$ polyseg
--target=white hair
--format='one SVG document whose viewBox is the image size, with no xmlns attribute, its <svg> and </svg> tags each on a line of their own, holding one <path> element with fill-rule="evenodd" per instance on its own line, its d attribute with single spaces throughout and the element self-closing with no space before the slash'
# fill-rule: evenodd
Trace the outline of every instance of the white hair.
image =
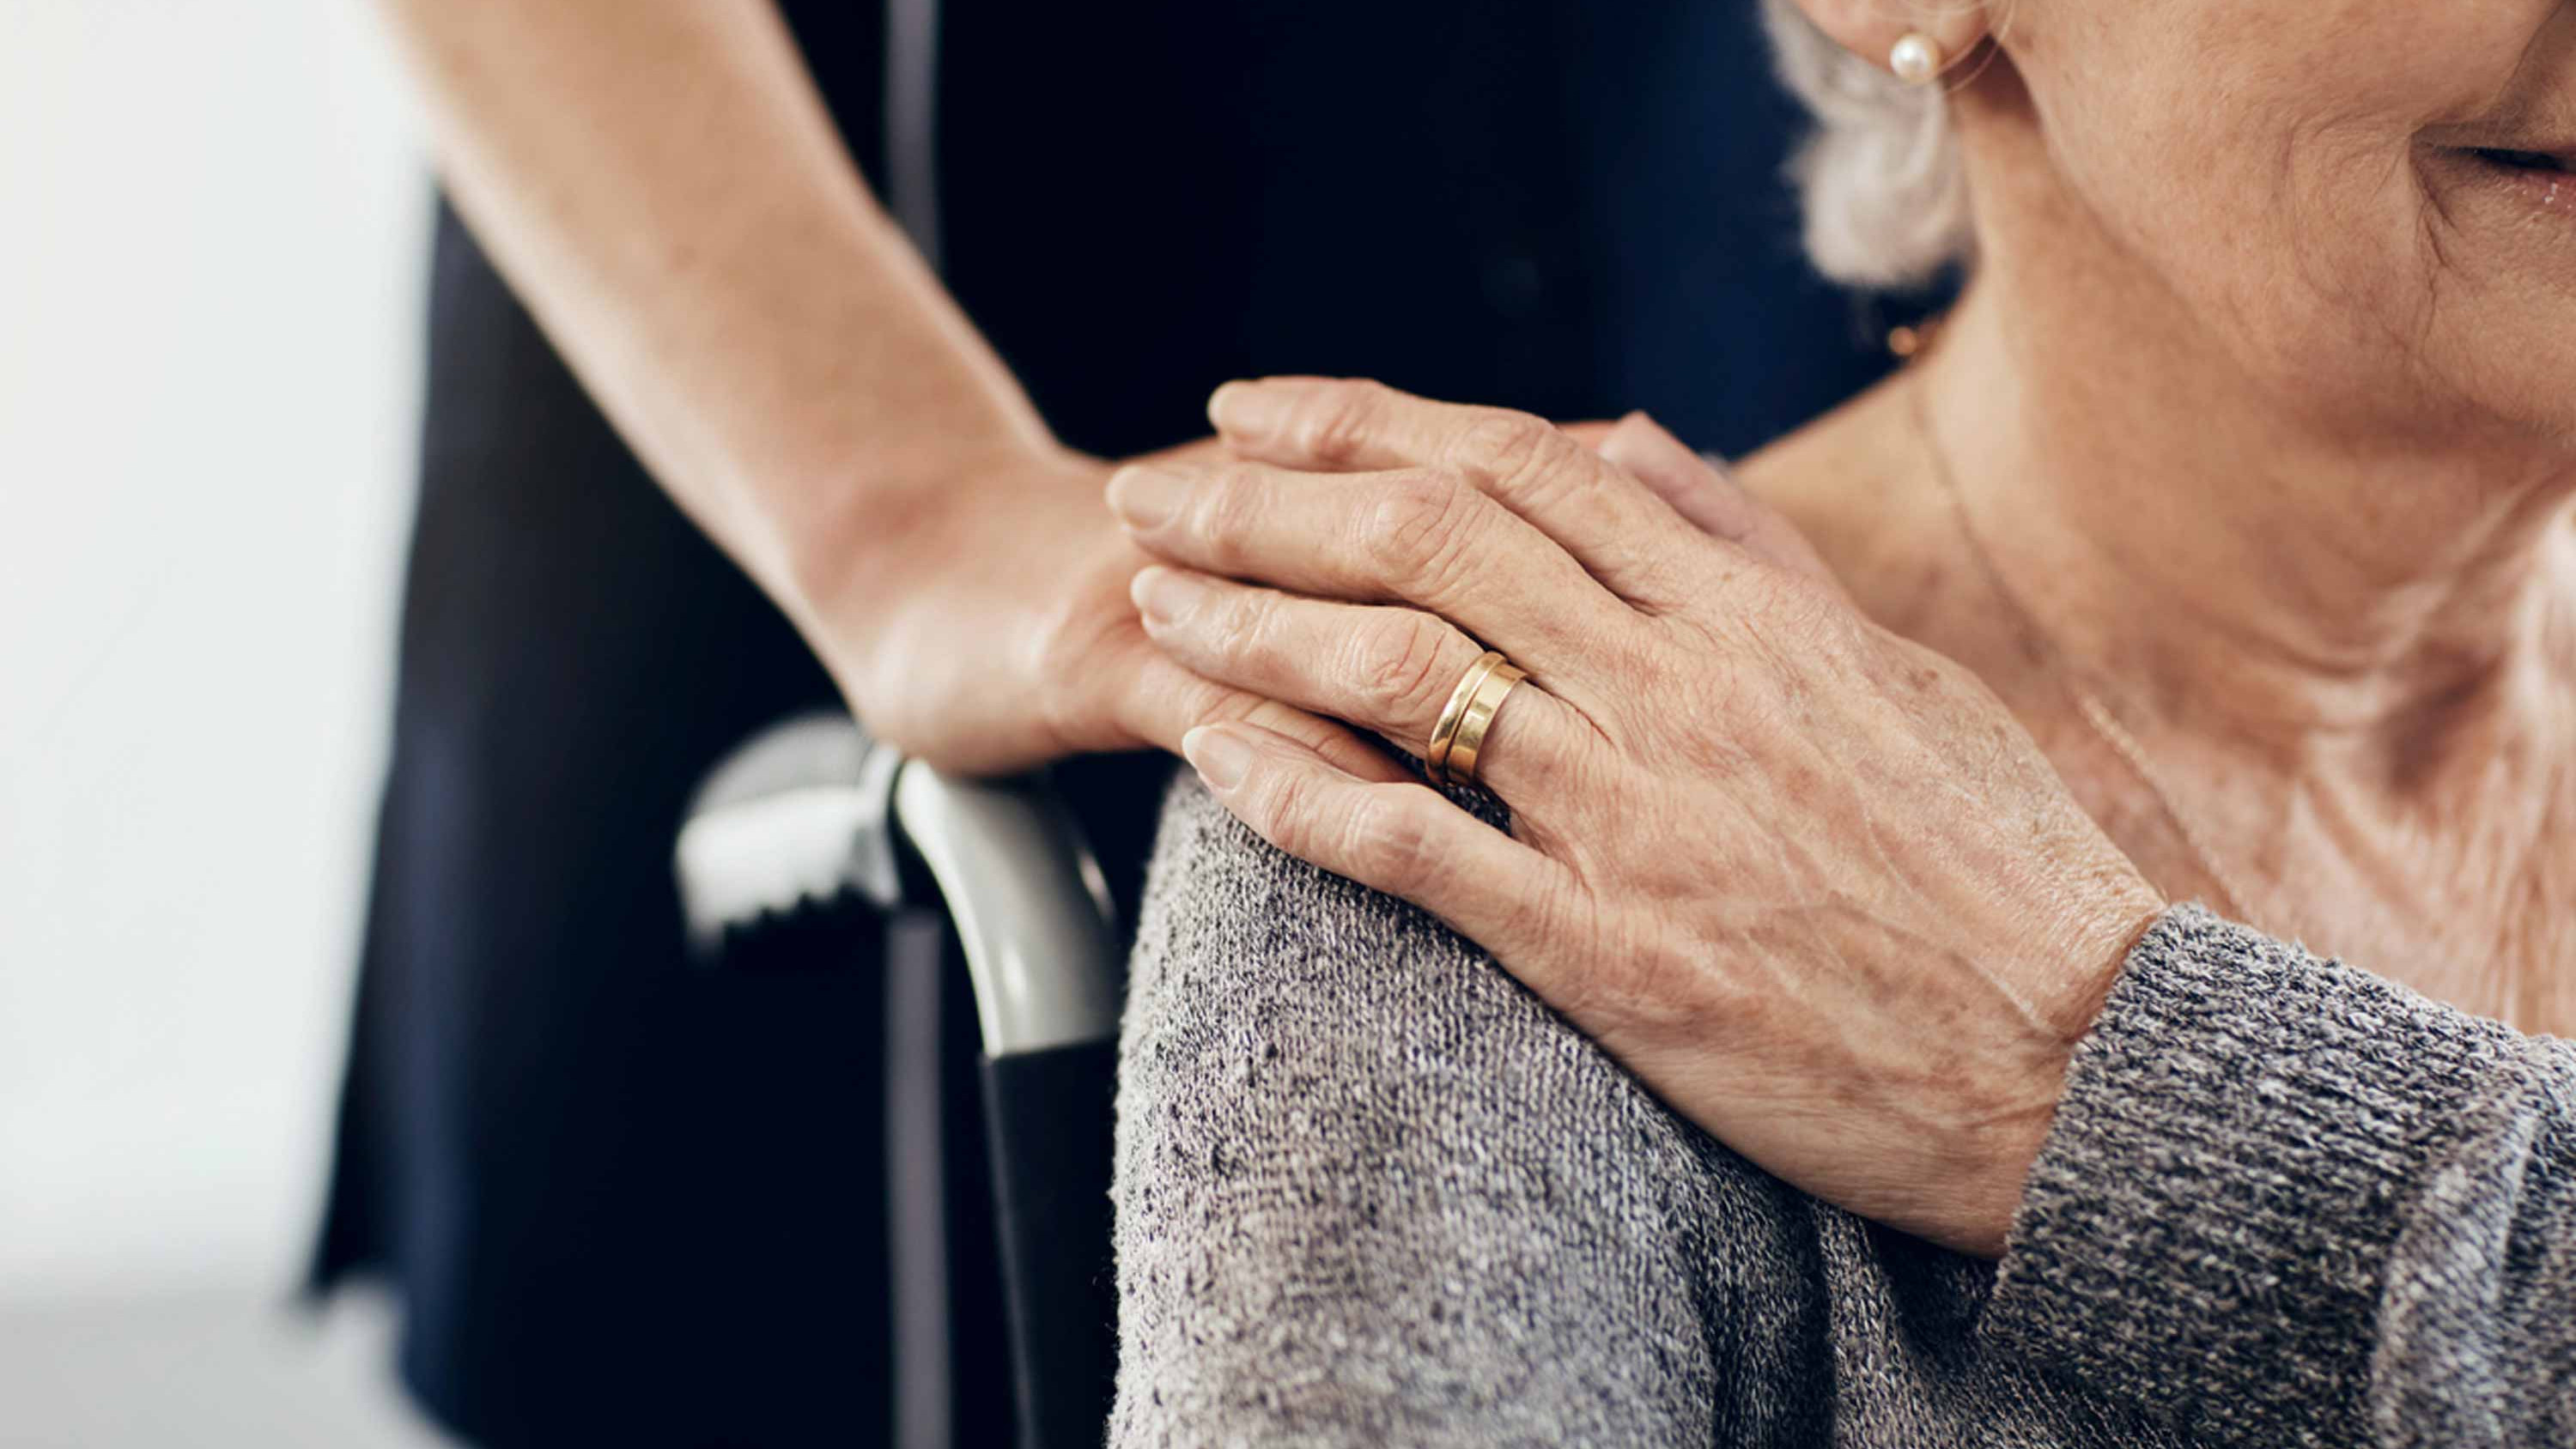
<svg viewBox="0 0 2576 1449">
<path fill-rule="evenodd" d="M 1805 246 L 1816 268 L 1834 280 L 1868 287 L 1902 289 L 1930 282 L 1948 267 L 1970 260 L 1974 241 L 1964 171 L 1943 85 L 1911 86 L 1828 38 L 1791 0 L 1763 0 L 1763 10 L 1785 85 L 1811 110 L 1817 125 L 1790 168 L 1803 196 Z"/>
</svg>

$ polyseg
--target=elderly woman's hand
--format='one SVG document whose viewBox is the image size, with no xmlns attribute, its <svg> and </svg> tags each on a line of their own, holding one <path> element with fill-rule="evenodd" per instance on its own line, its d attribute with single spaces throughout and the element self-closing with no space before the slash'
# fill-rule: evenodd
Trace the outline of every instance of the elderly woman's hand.
<svg viewBox="0 0 2576 1449">
<path fill-rule="evenodd" d="M 2165 904 L 2078 806 L 2028 735 L 1973 675 L 1861 618 L 1791 528 L 1640 418 L 1621 426 L 1596 453 L 1540 420 L 1508 412 L 1433 404 L 1366 383 L 1283 380 L 1227 386 L 1211 410 L 1241 462 L 1123 469 L 1111 480 L 1111 506 L 1160 565 L 1137 575 L 1134 594 L 1153 642 L 1206 678 L 1368 727 L 1419 756 L 1454 689 L 1489 645 L 1529 673 L 1494 716 L 1476 773 L 1512 810 L 1508 836 L 1420 785 L 1362 781 L 1285 737 L 1237 724 L 1194 730 L 1186 753 L 1227 807 L 1283 850 L 1429 909 L 1478 942 L 1681 1112 L 1781 1178 L 1851 1210 L 1967 1251 L 1997 1253 L 2070 1060 L 2132 943 Z"/>
</svg>

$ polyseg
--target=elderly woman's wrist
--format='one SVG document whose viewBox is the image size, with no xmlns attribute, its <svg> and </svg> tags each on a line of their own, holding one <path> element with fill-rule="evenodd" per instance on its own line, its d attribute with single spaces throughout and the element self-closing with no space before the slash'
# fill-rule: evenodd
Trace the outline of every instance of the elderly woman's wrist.
<svg viewBox="0 0 2576 1449">
<path fill-rule="evenodd" d="M 2054 1131 L 2079 1051 L 2096 1026 L 2140 945 L 2172 911 L 2169 902 L 2139 877 L 2123 884 L 2101 903 L 2069 915 L 2079 923 L 2066 944 L 2055 948 L 2054 973 L 2061 984 L 2061 995 L 2049 1014 L 2056 1040 L 2053 1049 L 2032 1061 L 2033 1097 L 2046 1105 L 2004 1131 L 1986 1177 L 1970 1198 L 1956 1246 L 1982 1257 L 1997 1258 L 2004 1253 L 2033 1172 Z"/>
<path fill-rule="evenodd" d="M 2091 912 L 2087 937 L 2069 954 L 2071 994 L 2067 1018 L 2069 1055 L 2092 1032 L 2122 975 L 2128 970 L 2140 946 L 2171 911 L 2174 903 L 2135 873 Z"/>
</svg>

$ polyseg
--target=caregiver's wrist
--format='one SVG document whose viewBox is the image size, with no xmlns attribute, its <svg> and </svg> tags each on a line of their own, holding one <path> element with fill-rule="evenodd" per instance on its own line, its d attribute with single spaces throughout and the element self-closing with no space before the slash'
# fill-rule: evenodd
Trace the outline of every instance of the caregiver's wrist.
<svg viewBox="0 0 2576 1449">
<path fill-rule="evenodd" d="M 1095 485 L 1102 464 L 1047 441 L 1007 439 L 888 448 L 811 472 L 793 492 L 797 504 L 774 522 L 786 564 L 780 602 L 836 667 L 866 654 L 870 640 L 892 616 L 921 602 L 922 595 L 972 551 L 992 552 L 1007 545 L 1026 511 L 1018 505 L 1033 480 L 1056 480 L 1071 493 Z"/>
</svg>

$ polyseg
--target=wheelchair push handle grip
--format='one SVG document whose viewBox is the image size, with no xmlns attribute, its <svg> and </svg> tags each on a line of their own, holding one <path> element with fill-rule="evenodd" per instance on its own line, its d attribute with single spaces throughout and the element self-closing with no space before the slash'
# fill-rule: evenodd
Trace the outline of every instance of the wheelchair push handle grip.
<svg viewBox="0 0 2576 1449">
<path fill-rule="evenodd" d="M 693 942 L 711 957 L 767 926 L 856 896 L 887 910 L 904 903 L 913 862 L 926 871 L 957 929 L 972 979 L 986 1053 L 1003 1057 L 1115 1036 L 1121 997 L 1122 956 L 1106 881 L 1069 811 L 1041 775 L 994 781 L 955 778 L 870 740 L 847 716 L 809 716 L 775 726 L 729 756 L 703 783 L 675 843 L 675 871 Z"/>
</svg>

